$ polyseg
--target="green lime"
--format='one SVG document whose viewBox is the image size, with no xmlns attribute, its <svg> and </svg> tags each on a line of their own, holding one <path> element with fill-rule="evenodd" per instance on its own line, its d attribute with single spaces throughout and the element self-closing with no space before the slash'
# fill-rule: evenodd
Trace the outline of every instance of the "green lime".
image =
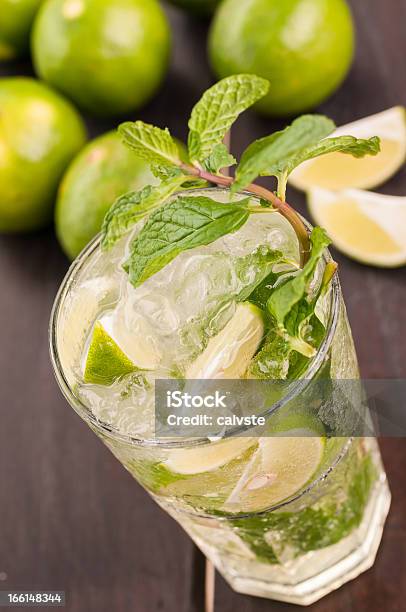
<svg viewBox="0 0 406 612">
<path fill-rule="evenodd" d="M 213 13 L 220 0 L 168 0 L 173 4 L 195 15 L 202 15 L 206 16 Z"/>
<path fill-rule="evenodd" d="M 271 87 L 269 94 L 258 103 L 258 110 L 268 115 L 283 116 L 300 113 L 315 107 L 336 90 L 347 74 L 352 61 L 354 48 L 354 31 L 351 13 L 345 0 L 224 0 L 215 16 L 209 39 L 209 53 L 212 66 L 217 75 L 222 78 L 232 74 L 245 73 L 254 73 L 269 80 Z"/>
<path fill-rule="evenodd" d="M 121 114 L 138 108 L 151 98 L 162 81 L 167 67 L 170 45 L 170 33 L 166 18 L 157 0 L 46 0 L 39 13 L 34 25 L 32 43 L 34 64 L 39 76 L 64 93 L 80 106 L 94 114 L 105 115 Z"/>
<path fill-rule="evenodd" d="M 44 85 L 32 79 L 24 78 L 0 78 L 0 232 L 16 232 L 32 230 L 45 226 L 52 219 L 52 210 L 60 180 L 68 164 L 85 143 L 86 135 L 82 120 L 70 103 Z"/>
<path fill-rule="evenodd" d="M 136 371 L 136 367 L 111 337 L 100 322 L 97 322 L 94 327 L 93 333 L 88 351 L 84 375 L 84 381 L 88 383 L 104 385 L 111 385 L 116 379 Z"/>
<path fill-rule="evenodd" d="M 34 18 L 42 0 L 0 0 L 0 62 L 12 59 L 19 57 L 27 52 L 29 48 L 29 37 L 31 28 Z"/>
<path fill-rule="evenodd" d="M 56 209 L 56 228 L 58 237 L 65 252 L 72 259 L 77 256 L 87 243 L 100 231 L 103 219 L 107 211 L 118 196 L 129 191 L 139 189 L 148 184 L 153 184 L 158 181 L 151 172 L 147 163 L 136 157 L 132 151 L 124 145 L 116 132 L 110 132 L 97 138 L 88 144 L 74 160 L 68 169 L 60 186 Z"/>
<path fill-rule="evenodd" d="M 86 245 L 100 230 L 104 216 L 117 197 L 127 192 L 140 189 L 148 184 L 155 184 L 159 182 L 151 172 L 148 164 L 140 159 L 128 148 L 123 144 L 117 132 L 111 131 L 95 139 L 88 144 L 73 161 L 66 172 L 59 189 L 55 218 L 57 234 L 64 251 L 71 259 L 75 258 Z M 181 155 L 186 161 L 186 152 L 183 144 L 178 142 Z"/>
</svg>

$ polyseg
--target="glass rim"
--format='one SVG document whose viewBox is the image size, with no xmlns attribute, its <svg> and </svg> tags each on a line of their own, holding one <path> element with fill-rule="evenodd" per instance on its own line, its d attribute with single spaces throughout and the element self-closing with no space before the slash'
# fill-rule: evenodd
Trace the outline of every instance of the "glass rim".
<svg viewBox="0 0 406 612">
<path fill-rule="evenodd" d="M 49 347 L 52 365 L 55 377 L 64 397 L 79 416 L 99 431 L 113 439 L 132 445 L 155 448 L 188 448 L 215 443 L 207 437 L 202 437 L 182 439 L 143 438 L 122 433 L 115 427 L 97 418 L 92 412 L 90 408 L 75 395 L 66 377 L 59 357 L 57 324 L 61 308 L 68 293 L 73 280 L 100 246 L 101 235 L 99 232 L 71 264 L 57 292 L 51 312 L 49 327 Z M 283 397 L 263 412 L 261 416 L 268 417 L 303 392 L 319 370 L 330 347 L 334 337 L 338 322 L 340 306 L 341 288 L 337 273 L 332 280 L 328 323 L 327 332 L 316 354 L 310 361 L 302 377 L 292 382 L 292 389 Z M 239 426 L 228 430 L 220 441 L 233 437 L 249 430 L 252 426 Z M 214 191 L 226 191 L 225 188 L 208 187 L 194 189 L 189 192 Z M 300 216 L 309 232 L 312 226 L 307 220 Z M 328 249 L 323 257 L 327 262 L 332 260 Z M 257 197 L 247 192 L 247 196 Z"/>
</svg>

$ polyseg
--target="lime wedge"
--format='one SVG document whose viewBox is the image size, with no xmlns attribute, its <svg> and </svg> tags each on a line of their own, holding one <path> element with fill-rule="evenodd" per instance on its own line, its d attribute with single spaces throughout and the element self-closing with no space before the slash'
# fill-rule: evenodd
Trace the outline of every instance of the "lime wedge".
<svg viewBox="0 0 406 612">
<path fill-rule="evenodd" d="M 228 440 L 212 443 L 199 447 L 184 449 L 175 449 L 170 452 L 169 458 L 165 463 L 166 468 L 178 474 L 189 475 L 198 474 L 215 470 L 237 458 L 245 452 L 254 442 L 253 438 L 246 437 L 244 438 L 232 438 Z"/>
<path fill-rule="evenodd" d="M 366 264 L 384 267 L 396 267 L 406 264 L 406 197 L 401 197 L 384 195 L 357 190 L 347 190 L 336 192 L 315 188 L 308 193 L 308 202 L 310 211 L 315 221 L 326 229 L 335 246 L 348 256 Z"/>
<path fill-rule="evenodd" d="M 343 126 L 337 129 L 333 136 L 351 135 L 360 138 L 368 138 L 374 136 L 379 136 L 381 140 L 381 152 L 376 156 L 369 156 L 359 159 L 340 153 L 332 153 L 304 163 L 297 168 L 291 175 L 289 182 L 296 188 L 306 191 L 313 187 L 320 187 L 333 190 L 349 188 L 372 189 L 379 186 L 389 179 L 404 164 L 406 157 L 406 113 L 404 107 L 397 106 L 380 113 Z"/>
<path fill-rule="evenodd" d="M 114 311 L 101 317 L 95 324 L 86 359 L 84 370 L 84 381 L 90 383 L 108 385 L 118 378 L 136 370 L 152 370 L 156 368 L 160 360 L 160 354 L 157 349 L 155 340 L 146 332 L 142 334 L 139 328 L 136 333 L 130 333 L 125 327 L 122 314 Z"/>
<path fill-rule="evenodd" d="M 84 381 L 88 383 L 104 385 L 111 385 L 115 380 L 136 370 L 134 363 L 129 359 L 106 331 L 99 320 L 94 327 L 93 333 L 87 356 L 84 377 Z"/>
<path fill-rule="evenodd" d="M 244 375 L 252 358 L 257 350 L 264 334 L 264 321 L 262 311 L 253 304 L 246 302 L 237 305 L 236 310 L 232 318 L 226 325 L 221 332 L 211 339 L 205 349 L 186 371 L 185 379 L 237 379 Z"/>
<path fill-rule="evenodd" d="M 304 429 L 293 429 L 286 432 L 284 436 L 260 438 L 258 447 L 236 486 L 222 508 L 224 511 L 236 513 L 260 511 L 279 503 L 291 497 L 302 489 L 314 476 L 321 462 L 325 445 L 325 437 L 317 437 L 317 433 Z"/>
</svg>

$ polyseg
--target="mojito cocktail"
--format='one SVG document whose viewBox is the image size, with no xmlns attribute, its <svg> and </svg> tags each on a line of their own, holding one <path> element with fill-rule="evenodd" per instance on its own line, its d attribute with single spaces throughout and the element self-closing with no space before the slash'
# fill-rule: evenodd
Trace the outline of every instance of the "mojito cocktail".
<svg viewBox="0 0 406 612">
<path fill-rule="evenodd" d="M 240 231 L 183 254 L 135 290 L 122 267 L 131 237 L 118 242 L 114 252 L 102 253 L 98 239 L 79 258 L 67 278 L 58 297 L 53 318 L 53 352 L 58 379 L 70 403 L 123 464 L 165 510 L 179 522 L 228 581 L 237 591 L 300 603 L 311 602 L 373 564 L 389 502 L 389 494 L 376 443 L 371 439 L 328 436 L 331 427 L 316 406 L 309 406 L 292 417 L 289 411 L 267 417 L 271 428 L 274 421 L 282 435 L 257 436 L 255 432 L 219 440 L 156 438 L 154 383 L 157 378 L 186 377 L 189 371 L 197 378 L 223 376 L 226 369 L 230 378 L 259 375 L 272 380 L 294 370 L 296 376 L 308 379 L 318 377 L 357 379 L 357 360 L 337 279 L 319 299 L 318 310 L 323 322 L 324 335 L 313 358 L 266 351 L 266 332 L 258 304 L 272 279 L 275 283 L 298 266 L 298 241 L 289 223 L 276 211 L 252 217 Z M 286 263 L 276 263 L 247 301 L 238 298 L 263 278 L 268 255 L 279 249 Z M 211 189 L 210 196 L 223 203 L 229 195 L 225 191 Z M 328 262 L 328 255 L 319 265 L 319 283 Z M 114 368 L 124 367 L 124 374 L 115 379 Z M 189 195 L 199 197 L 207 191 L 194 191 Z"/>
<path fill-rule="evenodd" d="M 122 196 L 107 215 L 101 235 L 75 261 L 58 294 L 51 321 L 51 352 L 57 379 L 70 404 L 161 507 L 177 520 L 236 591 L 302 604 L 311 603 L 373 565 L 391 499 L 375 439 L 362 437 L 352 424 L 355 416 L 368 420 L 359 386 L 352 384 L 350 396 L 337 382 L 359 380 L 356 356 L 334 263 L 326 249 L 330 241 L 322 228 L 310 228 L 284 200 L 287 176 L 300 161 L 333 150 L 360 156 L 377 152 L 378 141 L 347 138 L 324 139 L 332 129 L 331 121 L 317 116 L 302 117 L 286 130 L 256 142 L 244 154 L 233 181 L 219 170 L 235 161 L 220 142 L 231 118 L 267 91 L 262 79 L 242 74 L 213 86 L 191 114 L 189 143 L 190 163 L 181 162 L 168 132 L 138 122 L 122 126 L 123 139 L 141 156 L 150 156 L 162 185 Z M 180 381 L 211 393 L 223 381 L 236 381 L 241 385 L 259 381 L 266 394 L 246 394 L 243 409 L 262 418 L 261 430 L 249 419 L 243 426 L 193 435 L 161 429 L 165 415 L 156 391 L 161 381 Z M 268 173 L 278 177 L 277 194 L 250 183 L 253 177 Z M 187 405 L 182 405 L 179 419 L 188 415 Z M 292 385 L 280 391 L 280 380 Z M 213 182 L 221 187 L 199 188 Z M 242 418 L 240 405 L 233 415 Z"/>
</svg>

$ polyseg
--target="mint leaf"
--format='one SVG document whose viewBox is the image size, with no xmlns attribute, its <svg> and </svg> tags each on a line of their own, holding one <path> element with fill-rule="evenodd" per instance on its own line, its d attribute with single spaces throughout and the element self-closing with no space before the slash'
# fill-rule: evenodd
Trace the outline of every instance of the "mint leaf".
<svg viewBox="0 0 406 612">
<path fill-rule="evenodd" d="M 176 176 L 166 182 L 154 187 L 149 185 L 138 191 L 125 194 L 117 199 L 105 216 L 102 227 L 102 240 L 101 245 L 104 250 L 108 250 L 137 222 L 150 212 L 159 206 L 183 184 L 188 178 L 182 175 Z"/>
<path fill-rule="evenodd" d="M 325 335 L 325 328 L 315 313 L 316 304 L 321 295 L 326 291 L 336 270 L 337 266 L 334 262 L 330 262 L 326 265 L 322 281 L 317 289 L 311 293 L 310 286 L 313 282 L 314 272 L 326 246 L 330 243 L 322 228 L 314 228 L 311 239 L 313 247 L 311 263 L 295 276 L 288 277 L 286 281 L 275 289 L 269 288 L 258 296 L 255 291 L 249 299 L 255 303 L 255 299 L 259 297 L 259 306 L 264 306 L 266 293 L 273 291 L 266 303 L 268 310 L 272 316 L 271 326 L 261 349 L 252 361 L 249 371 L 250 377 L 283 379 L 292 376 L 292 370 L 301 370 L 306 364 L 308 359 L 314 356 L 317 348 Z M 297 290 L 300 283 L 300 291 Z"/>
<path fill-rule="evenodd" d="M 150 167 L 152 172 L 155 177 L 163 181 L 177 177 L 183 175 L 183 174 L 180 168 L 176 166 L 167 166 L 156 164 L 152 164 Z"/>
<path fill-rule="evenodd" d="M 210 184 L 204 179 L 198 178 L 194 178 L 191 176 L 189 176 L 187 181 L 183 186 L 183 188 L 188 190 L 195 189 L 205 189 L 210 187 Z"/>
<path fill-rule="evenodd" d="M 294 346 L 295 342 L 300 342 L 303 350 L 298 351 L 310 357 L 315 353 L 315 349 L 319 344 L 325 332 L 324 326 L 315 313 L 316 304 L 321 295 L 325 293 L 337 269 L 337 264 L 334 262 L 329 262 L 325 268 L 322 281 L 317 289 L 312 295 L 306 294 L 295 304 L 286 317 L 284 322 L 285 328 L 290 338 L 297 339 L 290 343 Z M 311 343 L 311 350 L 308 349 L 309 343 Z"/>
<path fill-rule="evenodd" d="M 250 378 L 263 379 L 286 379 L 289 369 L 289 359 L 292 349 L 288 340 L 285 335 L 272 328 L 267 335 L 263 346 L 251 362 L 248 372 Z"/>
<path fill-rule="evenodd" d="M 316 303 L 319 298 L 327 289 L 337 268 L 337 264 L 334 262 L 329 262 L 326 266 L 321 284 L 312 296 L 305 295 L 294 305 L 285 318 L 284 323 L 286 329 L 290 335 L 298 335 L 300 326 L 307 322 L 314 313 Z"/>
<path fill-rule="evenodd" d="M 120 125 L 118 130 L 125 144 L 134 151 L 137 156 L 142 159 L 157 167 L 180 166 L 182 162 L 177 145 L 167 129 L 164 130 L 141 121 L 127 122 Z"/>
<path fill-rule="evenodd" d="M 309 321 L 314 312 L 318 298 L 325 287 L 330 282 L 336 266 L 327 266 L 319 291 L 310 297 L 310 287 L 318 264 L 331 241 L 322 228 L 315 227 L 310 237 L 312 248 L 309 260 L 301 271 L 286 281 L 275 289 L 267 301 L 267 308 L 281 334 L 286 336 L 292 349 L 308 357 L 312 357 L 317 350 L 305 338 L 305 326 Z"/>
<path fill-rule="evenodd" d="M 217 145 L 213 148 L 212 152 L 208 158 L 203 162 L 203 167 L 209 172 L 214 174 L 218 174 L 221 169 L 229 167 L 235 165 L 237 161 L 229 152 L 226 146 L 222 143 Z"/>
<path fill-rule="evenodd" d="M 380 150 L 380 143 L 379 138 L 375 137 L 368 139 L 358 139 L 351 136 L 344 136 L 329 139 L 325 138 L 334 131 L 335 127 L 334 123 L 326 117 L 319 115 L 305 115 L 295 120 L 287 129 L 256 141 L 247 148 L 242 157 L 236 172 L 236 181 L 232 188 L 234 192 L 243 189 L 259 176 L 275 176 L 278 180 L 278 196 L 284 201 L 288 176 L 296 167 L 305 161 L 332 152 L 339 152 L 349 154 L 355 157 L 362 157 L 366 155 L 376 155 Z"/>
<path fill-rule="evenodd" d="M 285 167 L 284 171 L 288 176 L 293 170 L 293 169 L 305 161 L 329 153 L 338 152 L 351 155 L 357 158 L 361 158 L 367 155 L 376 156 L 380 151 L 380 140 L 377 136 L 366 139 L 358 139 L 352 136 L 340 136 L 342 137 L 328 138 L 323 140 L 318 144 L 305 148 L 292 157 Z"/>
<path fill-rule="evenodd" d="M 237 301 L 244 301 L 248 300 L 259 305 L 255 300 L 255 293 L 265 280 L 273 273 L 273 269 L 277 263 L 286 263 L 285 257 L 281 251 L 272 249 L 267 245 L 260 245 L 254 252 L 238 259 L 235 265 L 235 270 L 237 275 L 245 284 L 248 279 L 249 281 L 237 296 Z M 263 304 L 260 309 L 265 309 Z M 270 291 L 268 289 L 268 297 Z"/>
<path fill-rule="evenodd" d="M 309 282 L 312 278 L 315 270 L 325 250 L 331 242 L 323 228 L 315 227 L 310 236 L 312 248 L 309 259 L 304 267 L 294 276 L 290 278 L 283 284 L 277 287 L 272 294 L 267 302 L 267 306 L 270 313 L 274 318 L 278 325 L 284 327 L 285 319 L 293 307 L 304 295 Z"/>
<path fill-rule="evenodd" d="M 243 189 L 259 176 L 275 176 L 279 179 L 283 178 L 287 167 L 292 158 L 310 146 L 318 144 L 321 140 L 333 132 L 336 126 L 329 118 L 319 115 L 304 115 L 296 120 L 284 130 L 275 133 L 252 143 L 243 154 L 239 165 L 236 171 L 236 181 L 233 187 L 233 192 Z"/>
<path fill-rule="evenodd" d="M 195 197 L 181 196 L 166 206 L 154 211 L 131 245 L 130 256 L 124 267 L 129 272 L 131 284 L 138 286 L 165 266 L 183 251 L 211 243 L 223 235 L 237 231 L 247 220 L 249 216 L 249 212 L 247 208 L 249 200 L 241 201 L 235 204 L 225 204 L 219 203 L 207 197 Z"/>
<path fill-rule="evenodd" d="M 215 146 L 221 143 L 225 135 L 240 114 L 264 96 L 269 91 L 269 82 L 257 76 L 244 74 L 226 77 L 204 93 L 201 99 L 193 109 L 189 122 L 189 137 L 188 142 L 190 161 L 203 163 L 211 154 Z"/>
</svg>

